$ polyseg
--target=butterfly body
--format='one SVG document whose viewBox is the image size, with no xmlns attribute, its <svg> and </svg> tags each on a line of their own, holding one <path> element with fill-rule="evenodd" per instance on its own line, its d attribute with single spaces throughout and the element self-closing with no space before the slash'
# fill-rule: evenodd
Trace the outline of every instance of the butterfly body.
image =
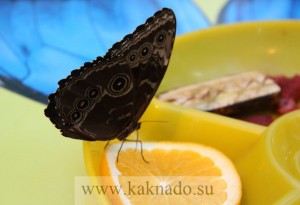
<svg viewBox="0 0 300 205">
<path fill-rule="evenodd" d="M 155 93 L 164 75 L 168 65 L 175 37 L 176 21 L 174 13 L 169 9 L 163 9 L 157 12 L 142 25 L 138 27 L 133 33 L 124 37 L 123 40 L 115 44 L 103 57 L 99 57 L 92 62 L 86 63 L 79 69 L 72 71 L 70 75 L 58 83 L 59 87 L 55 93 L 49 95 L 49 102 L 48 106 L 45 110 L 45 114 L 54 123 L 57 128 L 61 130 L 62 135 L 73 138 L 92 141 L 97 140 L 111 140 L 116 138 L 120 140 L 124 140 L 132 132 L 140 127 L 139 120 L 149 104 Z"/>
</svg>

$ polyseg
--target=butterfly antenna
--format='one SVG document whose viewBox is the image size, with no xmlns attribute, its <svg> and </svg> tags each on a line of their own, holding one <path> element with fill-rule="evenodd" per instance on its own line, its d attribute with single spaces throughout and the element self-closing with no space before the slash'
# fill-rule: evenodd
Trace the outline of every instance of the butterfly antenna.
<svg viewBox="0 0 300 205">
<path fill-rule="evenodd" d="M 169 123 L 169 121 L 164 121 L 156 120 L 158 121 L 155 120 L 153 121 L 142 121 L 139 123 L 147 123 L 152 122 L 150 123 L 156 122 L 165 123 Z"/>
<path fill-rule="evenodd" d="M 146 123 L 171 123 L 168 121 L 154 120 L 153 121 L 149 120 L 145 120 L 147 121 L 142 121 L 138 122 L 141 124 L 139 125 Z"/>
</svg>

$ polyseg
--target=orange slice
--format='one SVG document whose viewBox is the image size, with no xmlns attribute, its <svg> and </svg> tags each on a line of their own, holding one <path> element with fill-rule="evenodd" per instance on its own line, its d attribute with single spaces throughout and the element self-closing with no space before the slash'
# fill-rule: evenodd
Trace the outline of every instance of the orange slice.
<svg viewBox="0 0 300 205">
<path fill-rule="evenodd" d="M 164 204 L 176 205 L 189 204 L 239 204 L 241 199 L 241 184 L 239 176 L 232 163 L 227 157 L 220 152 L 212 148 L 197 144 L 187 143 L 170 143 L 172 142 L 149 143 L 143 142 L 143 156 L 149 163 L 144 162 L 141 155 L 140 149 L 136 149 L 137 143 L 125 142 L 119 155 L 118 163 L 116 160 L 121 143 L 110 144 L 106 149 L 101 166 L 102 174 L 106 180 L 103 181 L 107 184 L 119 190 L 107 195 L 113 204 L 133 204 L 137 205 Z"/>
</svg>

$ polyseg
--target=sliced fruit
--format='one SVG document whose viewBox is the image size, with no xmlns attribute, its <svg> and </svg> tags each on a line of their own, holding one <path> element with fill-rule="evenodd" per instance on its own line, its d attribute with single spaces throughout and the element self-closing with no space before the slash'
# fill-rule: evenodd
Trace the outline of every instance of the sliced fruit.
<svg viewBox="0 0 300 205">
<path fill-rule="evenodd" d="M 187 143 L 173 143 L 169 142 L 151 143 L 143 143 L 143 150 L 142 154 L 148 163 L 143 160 L 140 149 L 136 149 L 138 144 L 129 142 L 125 142 L 119 154 L 118 163 L 116 160 L 121 143 L 111 144 L 106 148 L 101 166 L 102 174 L 106 180 L 102 183 L 120 188 L 121 192 L 117 194 L 107 194 L 113 204 L 140 204 L 144 205 L 151 204 L 170 204 L 174 205 L 178 204 L 239 204 L 241 197 L 241 184 L 239 176 L 230 160 L 220 152 L 212 148 L 197 144 Z"/>
<path fill-rule="evenodd" d="M 164 93 L 159 94 L 158 98 L 165 101 L 184 106 L 201 110 L 208 111 L 224 115 L 243 114 L 263 109 L 268 109 L 277 104 L 280 94 L 280 88 L 273 80 L 258 72 L 253 71 L 249 72 L 241 73 L 226 76 L 208 81 L 185 86 L 170 90 Z"/>
</svg>

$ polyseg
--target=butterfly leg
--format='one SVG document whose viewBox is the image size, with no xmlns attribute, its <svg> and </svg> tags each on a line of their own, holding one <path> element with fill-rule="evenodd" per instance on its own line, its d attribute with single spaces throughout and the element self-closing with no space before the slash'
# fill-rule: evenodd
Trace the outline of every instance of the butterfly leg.
<svg viewBox="0 0 300 205">
<path fill-rule="evenodd" d="M 124 143 L 126 139 L 125 139 L 123 140 L 122 141 L 122 142 L 117 154 L 117 158 L 116 162 L 118 162 L 119 158 L 119 155 Z"/>
<path fill-rule="evenodd" d="M 141 156 L 144 162 L 149 163 L 145 158 L 143 154 L 143 148 L 142 141 L 137 138 L 136 140 L 124 139 L 123 139 L 120 147 L 118 151 L 117 159 L 117 163 L 118 161 L 120 152 L 122 148 L 124 143 L 126 142 L 124 141 L 131 142 L 135 142 L 137 143 L 135 144 L 140 143 L 141 147 Z"/>
<path fill-rule="evenodd" d="M 139 142 L 141 146 L 141 156 L 144 162 L 148 163 L 149 165 L 149 163 L 144 157 L 143 152 L 143 148 L 142 141 L 138 140 L 135 142 Z"/>
<path fill-rule="evenodd" d="M 135 142 L 136 140 L 135 152 L 137 149 L 137 142 L 139 141 L 139 137 L 138 128 L 136 131 L 136 139 Z M 141 142 L 141 146 L 142 148 L 142 144 Z"/>
<path fill-rule="evenodd" d="M 104 147 L 104 149 L 106 149 L 110 142 L 110 140 L 108 140 Z"/>
</svg>

